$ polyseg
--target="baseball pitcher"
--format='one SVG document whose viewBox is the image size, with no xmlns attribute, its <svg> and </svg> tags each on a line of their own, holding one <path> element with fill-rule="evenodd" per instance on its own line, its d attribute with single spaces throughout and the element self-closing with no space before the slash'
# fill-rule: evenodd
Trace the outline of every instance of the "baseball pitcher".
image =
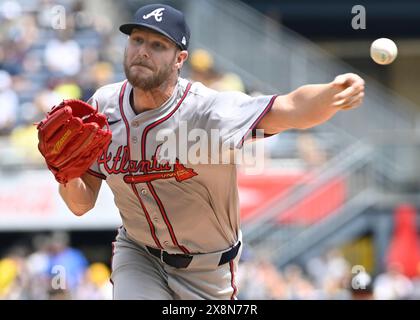
<svg viewBox="0 0 420 320">
<path fill-rule="evenodd" d="M 237 92 L 216 92 L 199 83 L 192 83 L 180 77 L 179 73 L 188 57 L 190 31 L 181 12 L 167 5 L 142 6 L 135 14 L 131 22 L 120 26 L 119 30 L 128 36 L 123 63 L 127 80 L 99 88 L 87 103 L 70 100 L 53 109 L 39 125 L 39 147 L 50 169 L 59 183 L 59 193 L 71 211 L 80 217 L 94 207 L 103 179 L 112 191 L 123 222 L 113 246 L 113 255 L 111 280 L 114 286 L 114 299 L 235 299 L 238 293 L 236 277 L 242 242 L 240 228 L 236 168 L 235 163 L 214 160 L 210 151 L 206 157 L 208 163 L 198 162 L 185 155 L 203 153 L 204 146 L 231 151 L 240 150 L 245 141 L 252 140 L 258 128 L 270 135 L 289 129 L 306 129 L 325 122 L 340 110 L 359 107 L 364 95 L 364 81 L 356 74 L 344 74 L 325 84 L 305 85 L 288 94 L 253 97 Z M 196 147 L 196 142 L 184 137 L 194 130 L 202 139 L 201 150 L 189 153 L 188 149 Z"/>
</svg>

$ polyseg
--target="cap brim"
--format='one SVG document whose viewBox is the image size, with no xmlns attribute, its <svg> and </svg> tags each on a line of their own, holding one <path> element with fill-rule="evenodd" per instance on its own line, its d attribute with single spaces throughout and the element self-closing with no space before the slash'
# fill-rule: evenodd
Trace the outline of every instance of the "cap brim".
<svg viewBox="0 0 420 320">
<path fill-rule="evenodd" d="M 150 29 L 155 31 L 165 36 L 175 43 L 175 45 L 176 45 L 182 48 L 176 41 L 176 40 L 164 31 L 157 27 L 146 24 L 138 23 L 127 23 L 129 24 L 124 24 L 119 27 L 119 30 L 123 33 L 127 35 L 130 35 L 133 29 L 141 27 Z"/>
</svg>

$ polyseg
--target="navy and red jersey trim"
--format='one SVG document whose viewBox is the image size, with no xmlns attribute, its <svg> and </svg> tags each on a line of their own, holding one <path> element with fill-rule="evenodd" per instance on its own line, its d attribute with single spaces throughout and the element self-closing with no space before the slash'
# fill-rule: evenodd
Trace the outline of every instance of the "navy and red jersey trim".
<svg viewBox="0 0 420 320">
<path fill-rule="evenodd" d="M 132 189 L 142 208 L 149 226 L 150 232 L 155 243 L 158 248 L 163 249 L 163 248 L 156 234 L 155 228 L 152 221 L 151 222 L 150 216 L 143 202 L 140 197 L 136 188 L 135 184 L 131 184 Z M 123 108 L 123 100 L 126 88 L 128 81 L 125 81 L 121 88 L 119 99 L 119 106 L 122 117 L 126 127 L 127 142 L 128 154 L 129 161 L 131 161 L 130 140 L 130 133 L 128 121 L 125 115 Z M 132 174 L 129 172 L 130 176 Z"/>
<path fill-rule="evenodd" d="M 189 83 L 188 84 L 183 95 L 180 100 L 176 106 L 169 114 L 162 118 L 148 125 L 143 131 L 141 145 L 142 151 L 141 149 L 142 160 L 146 160 L 146 138 L 149 131 L 155 127 L 159 125 L 170 118 L 179 108 L 186 97 L 192 85 L 193 84 Z"/>
<path fill-rule="evenodd" d="M 271 109 L 274 103 L 274 102 L 278 95 L 274 95 L 270 100 L 268 104 L 263 110 L 257 119 L 256 119 L 237 145 L 237 148 L 241 148 L 243 145 L 243 144 L 248 137 L 249 134 L 252 133 L 252 137 L 254 137 L 256 136 L 255 131 L 256 128 L 259 123 L 262 119 Z M 265 137 L 268 136 L 272 136 L 270 135 L 264 135 Z"/>
<path fill-rule="evenodd" d="M 173 244 L 176 246 L 186 254 L 189 254 L 190 252 L 186 247 L 179 244 L 175 235 L 175 233 L 171 224 L 169 220 L 165 209 L 163 205 L 154 188 L 153 187 L 151 182 L 148 182 L 147 185 L 153 197 L 157 203 L 162 216 L 166 224 L 172 240 Z"/>
<path fill-rule="evenodd" d="M 130 137 L 130 132 L 128 123 L 127 119 L 123 110 L 123 100 L 127 84 L 128 84 L 128 81 L 125 81 L 122 86 L 120 91 L 119 98 L 119 104 L 120 112 L 121 114 L 126 127 L 127 139 L 127 146 L 129 149 L 130 143 L 129 145 Z M 129 158 L 131 158 L 130 151 L 128 148 L 128 152 Z"/>
<path fill-rule="evenodd" d="M 91 175 L 101 179 L 106 180 L 106 176 L 102 174 L 92 170 L 93 169 L 89 169 L 85 172 L 88 173 Z"/>
<path fill-rule="evenodd" d="M 187 254 L 191 252 L 184 246 L 180 245 L 177 239 L 173 228 L 170 222 L 167 214 L 162 202 L 158 196 L 151 182 L 148 182 L 147 185 L 149 189 L 159 208 L 160 212 L 170 234 L 173 244 L 179 248 L 183 252 Z M 141 156 L 142 154 L 142 160 L 146 160 L 146 140 L 148 132 L 152 129 L 161 124 L 165 121 L 169 119 L 180 107 L 182 103 L 186 97 L 192 85 L 191 83 L 188 83 L 184 93 L 180 100 L 176 106 L 169 114 L 162 118 L 148 125 L 144 130 L 142 135 L 141 146 L 142 151 Z"/>
<path fill-rule="evenodd" d="M 152 221 L 151 222 L 150 216 L 142 200 L 134 183 L 132 184 L 131 185 L 132 189 L 138 200 L 145 214 L 148 224 L 149 224 L 149 228 L 156 245 L 157 245 L 158 248 L 163 249 L 163 248 L 156 234 L 155 228 Z"/>
</svg>

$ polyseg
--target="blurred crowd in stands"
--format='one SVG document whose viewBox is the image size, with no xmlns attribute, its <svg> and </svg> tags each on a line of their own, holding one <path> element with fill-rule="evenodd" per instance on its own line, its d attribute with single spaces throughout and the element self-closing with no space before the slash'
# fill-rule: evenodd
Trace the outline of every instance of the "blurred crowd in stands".
<svg viewBox="0 0 420 320">
<path fill-rule="evenodd" d="M 313 258 L 303 267 L 292 263 L 280 271 L 270 260 L 255 256 L 246 249 L 242 254 L 239 272 L 236 278 L 240 300 L 341 300 L 368 299 L 388 300 L 409 299 L 420 299 L 420 275 L 412 278 L 406 277 L 396 265 L 391 266 L 383 273 L 373 277 L 363 270 L 355 270 L 338 250 L 328 251 L 325 255 Z M 51 234 L 40 234 L 33 238 L 32 247 L 15 246 L 11 248 L 0 259 L 0 299 L 51 300 L 73 299 L 94 300 L 112 299 L 112 285 L 110 281 L 110 263 L 98 262 L 89 263 L 87 258 L 82 251 L 72 247 L 69 242 L 69 235 L 64 232 L 55 232 Z"/>
<path fill-rule="evenodd" d="M 112 286 L 109 280 L 110 276 L 110 269 L 107 263 L 101 262 L 88 263 L 88 260 L 82 251 L 70 246 L 68 233 L 62 232 L 55 232 L 49 235 L 41 234 L 34 237 L 30 248 L 22 245 L 9 248 L 8 252 L 0 259 L 0 299 L 21 300 L 59 300 L 70 299 L 93 300 L 104 300 L 112 298 Z"/>
<path fill-rule="evenodd" d="M 364 299 L 387 300 L 420 299 L 420 265 L 418 277 L 410 279 L 402 273 L 400 268 L 396 265 L 374 277 L 362 269 L 358 269 L 351 265 L 338 250 L 332 250 L 320 257 L 313 258 L 303 267 L 296 264 L 287 265 L 283 270 L 279 270 L 275 265 L 264 259 L 248 259 L 244 258 L 239 271 L 240 299 L 250 299 L 325 300 L 359 300 Z"/>
</svg>

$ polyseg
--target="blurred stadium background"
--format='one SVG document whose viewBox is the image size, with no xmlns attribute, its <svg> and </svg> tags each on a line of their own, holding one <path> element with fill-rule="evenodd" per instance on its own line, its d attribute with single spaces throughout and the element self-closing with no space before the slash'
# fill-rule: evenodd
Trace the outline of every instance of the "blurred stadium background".
<svg viewBox="0 0 420 320">
<path fill-rule="evenodd" d="M 420 299 L 419 195 L 420 187 L 419 123 L 420 107 L 419 73 L 420 67 L 420 7 L 417 1 L 359 1 L 367 10 L 367 29 L 353 30 L 351 25 L 353 1 L 265 0 L 224 1 L 218 0 L 162 1 L 185 11 L 192 33 L 189 62 L 182 75 L 220 90 L 239 90 L 252 94 L 286 93 L 302 84 L 328 82 L 340 73 L 356 72 L 365 77 L 367 94 L 362 109 L 341 113 L 327 124 L 308 131 L 292 131 L 264 140 L 266 155 L 264 173 L 257 175 L 247 175 L 239 168 L 242 225 L 245 243 L 239 274 L 240 299 Z M 88 99 L 99 86 L 124 79 L 122 60 L 125 38 L 116 28 L 139 7 L 152 1 L 0 0 L 0 299 L 110 299 L 112 290 L 109 281 L 111 245 L 121 221 L 108 188 L 103 187 L 95 209 L 84 217 L 73 217 L 59 197 L 57 186 L 37 150 L 37 133 L 33 123 L 40 120 L 50 107 L 65 98 Z M 390 66 L 377 66 L 369 57 L 369 44 L 378 37 L 391 37 L 399 47 L 399 58 Z M 64 266 L 66 290 L 54 290 L 52 283 L 59 272 L 54 266 Z"/>
</svg>

